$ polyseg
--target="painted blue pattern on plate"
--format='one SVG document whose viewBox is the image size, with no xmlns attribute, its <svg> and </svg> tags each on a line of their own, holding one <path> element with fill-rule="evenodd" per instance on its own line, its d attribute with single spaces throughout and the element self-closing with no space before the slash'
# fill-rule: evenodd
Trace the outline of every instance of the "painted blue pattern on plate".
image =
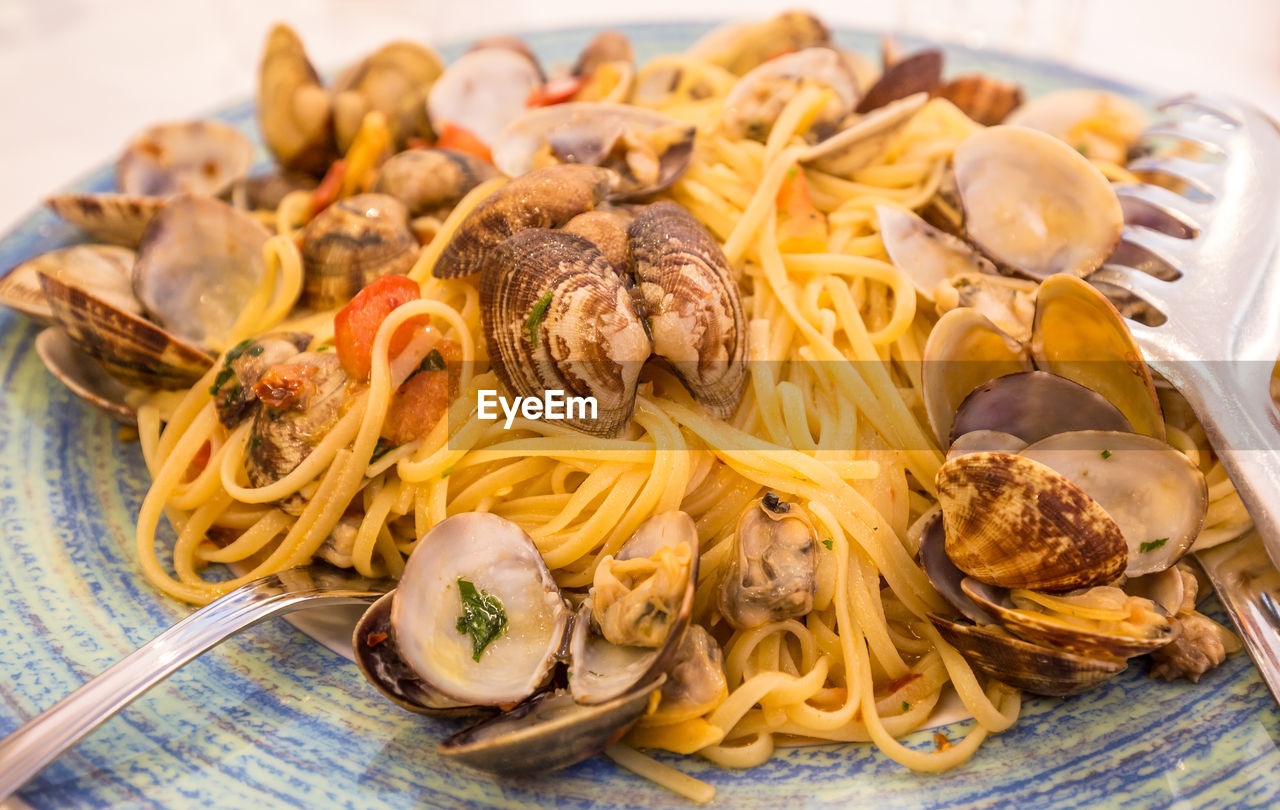
<svg viewBox="0 0 1280 810">
<path fill-rule="evenodd" d="M 189 665 L 108 723 L 28 786 L 20 796 L 35 807 L 244 807 L 685 806 L 684 801 L 597 758 L 554 776 L 522 780 L 485 777 L 439 759 L 433 747 L 454 724 L 408 715 L 377 696 L 351 664 L 281 621 L 258 627 Z M 865 744 L 792 749 L 752 771 L 723 771 L 697 759 L 663 758 L 716 785 L 722 806 L 778 807 L 872 805 L 902 807 L 981 806 L 1275 806 L 1280 795 L 1280 714 L 1242 653 L 1195 685 L 1152 683 L 1139 665 L 1095 692 L 1066 700 L 1028 699 L 1016 727 L 989 740 L 968 765 L 938 776 L 912 774 Z M 7 732 L 190 611 L 156 593 L 138 573 L 132 525 L 148 481 L 136 444 L 118 442 L 114 425 L 76 401 L 44 372 L 32 348 L 36 328 L 11 312 L 0 314 L 0 729 Z M 950 48 L 949 71 L 986 70 L 1022 81 L 1033 94 L 1071 86 L 1105 86 L 1150 102 L 1144 93 L 1057 66 Z M 0 242 L 0 268 L 74 239 L 73 231 L 39 210 Z M 707 26 L 647 25 L 627 28 L 642 58 L 685 46 Z M 545 59 L 569 61 L 591 32 L 573 29 L 528 37 Z M 246 101 L 219 116 L 253 132 L 252 108 Z M 105 189 L 111 185 L 111 167 L 102 167 L 78 183 L 76 188 Z M 841 39 L 867 53 L 875 48 L 872 34 L 847 34 Z M 932 747 L 931 732 L 921 732 L 907 739 L 916 748 Z"/>
</svg>

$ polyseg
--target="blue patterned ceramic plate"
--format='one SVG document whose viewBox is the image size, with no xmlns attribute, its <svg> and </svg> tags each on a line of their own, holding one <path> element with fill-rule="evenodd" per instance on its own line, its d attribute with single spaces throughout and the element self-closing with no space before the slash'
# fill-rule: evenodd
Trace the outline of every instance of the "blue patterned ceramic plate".
<svg viewBox="0 0 1280 810">
<path fill-rule="evenodd" d="M 408 715 L 374 693 L 350 662 L 282 621 L 258 627 L 189 665 L 104 726 L 26 787 L 21 798 L 35 807 L 193 806 L 237 808 L 300 805 L 315 807 L 685 805 L 683 800 L 598 758 L 552 776 L 526 780 L 488 778 L 441 760 L 433 749 L 453 724 Z M 937 777 L 913 774 L 865 745 L 792 749 L 751 772 L 722 771 L 697 759 L 671 758 L 672 762 L 717 786 L 719 804 L 729 807 L 1004 805 L 1275 806 L 1280 802 L 1280 716 L 1245 655 L 1236 655 L 1197 685 L 1154 683 L 1138 665 L 1093 693 L 1067 700 L 1028 699 L 1017 727 L 988 741 L 968 765 Z M 0 732 L 6 733 L 187 613 L 189 609 L 154 592 L 138 572 L 133 547 L 134 518 L 148 483 L 137 444 L 118 441 L 115 426 L 77 401 L 44 371 L 32 347 L 37 328 L 7 311 L 0 316 Z M 950 71 L 985 70 L 1022 82 L 1032 94 L 1073 86 L 1104 86 L 1150 101 L 1140 92 L 1054 65 L 956 49 L 948 55 Z M 0 268 L 60 245 L 74 235 L 42 210 L 0 241 Z M 685 47 L 707 26 L 648 25 L 628 29 L 641 58 Z M 529 41 L 548 61 L 570 61 L 590 34 L 584 30 L 534 34 Z M 220 114 L 251 133 L 255 128 L 248 100 Z M 101 167 L 76 187 L 103 191 L 111 185 L 110 167 Z M 873 52 L 874 36 L 849 34 L 846 43 Z M 908 741 L 917 747 L 932 746 L 931 735 L 922 731 Z"/>
</svg>

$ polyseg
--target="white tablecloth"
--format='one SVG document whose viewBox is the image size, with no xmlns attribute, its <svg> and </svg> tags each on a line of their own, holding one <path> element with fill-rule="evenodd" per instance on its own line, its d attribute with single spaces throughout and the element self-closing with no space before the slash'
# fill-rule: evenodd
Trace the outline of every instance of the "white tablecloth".
<svg viewBox="0 0 1280 810">
<path fill-rule="evenodd" d="M 0 229 L 31 209 L 42 196 L 116 154 L 129 136 L 147 123 L 192 116 L 251 92 L 261 40 L 272 20 L 285 19 L 298 28 L 317 64 L 338 67 L 391 37 L 410 37 L 439 42 L 499 31 L 643 20 L 766 16 L 791 3 L 763 0 L 648 0 L 634 5 L 591 0 L 193 0 L 0 0 Z M 1010 50 L 1028 50 L 1156 88 L 1226 91 L 1258 103 L 1280 118 L 1280 2 L 1273 0 L 816 0 L 807 5 L 834 24 L 917 33 Z"/>
</svg>

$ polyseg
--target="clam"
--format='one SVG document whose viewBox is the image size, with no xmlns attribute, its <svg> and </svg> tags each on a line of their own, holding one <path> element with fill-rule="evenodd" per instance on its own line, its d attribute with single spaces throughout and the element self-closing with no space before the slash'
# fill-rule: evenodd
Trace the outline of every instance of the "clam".
<svg viewBox="0 0 1280 810">
<path fill-rule="evenodd" d="M 1018 84 L 1001 80 L 985 74 L 975 73 L 958 76 L 943 84 L 936 91 L 939 97 L 947 99 L 970 118 L 984 126 L 993 126 L 1001 123 L 1023 102 L 1023 90 Z"/>
<path fill-rule="evenodd" d="M 635 59 L 634 49 L 625 34 L 615 30 L 607 30 L 596 34 L 582 50 L 572 69 L 572 75 L 588 77 L 593 75 L 604 65 L 620 63 L 633 64 Z"/>
<path fill-rule="evenodd" d="M 628 38 L 618 31 L 603 31 L 596 35 L 582 51 L 572 70 L 572 75 L 584 80 L 582 85 L 574 95 L 575 99 L 581 101 L 596 101 L 620 103 L 629 100 L 635 81 L 635 62 L 634 51 Z"/>
<path fill-rule="evenodd" d="M 182 193 L 220 196 L 237 181 L 247 176 L 253 162 L 253 148 L 248 138 L 227 124 L 212 119 L 154 125 L 131 140 L 116 164 L 116 187 L 123 194 L 160 197 Z"/>
<path fill-rule="evenodd" d="M 427 97 L 427 111 L 433 130 L 440 134 L 449 125 L 461 127 L 486 144 L 493 144 L 508 124 L 524 113 L 527 97 L 543 83 L 538 67 L 525 56 L 505 47 L 487 47 L 468 52 L 447 67 L 431 87 Z"/>
<path fill-rule="evenodd" d="M 513 235 L 490 252 L 480 280 L 482 322 L 495 373 L 506 390 L 521 396 L 541 397 L 548 390 L 562 390 L 567 398 L 595 397 L 595 410 L 581 407 L 563 423 L 593 435 L 614 436 L 628 423 L 634 404 L 638 374 L 653 348 L 626 285 L 595 246 L 578 235 L 543 229 L 525 229 Z"/>
<path fill-rule="evenodd" d="M 51 196 L 44 202 L 57 216 L 83 231 L 96 241 L 132 248 L 137 246 L 149 222 L 165 204 L 164 198 L 114 193 L 71 193 Z"/>
<path fill-rule="evenodd" d="M 681 647 L 692 612 L 698 565 L 698 538 L 696 525 L 685 512 L 674 511 L 657 515 L 644 522 L 614 556 L 605 556 L 598 565 L 590 593 L 578 611 L 570 640 L 569 690 L 579 704 L 608 703 L 640 685 L 653 682 L 670 667 Z"/>
<path fill-rule="evenodd" d="M 1058 138 L 1087 157 L 1123 164 L 1127 157 L 1128 146 L 1137 140 L 1139 133 L 1147 126 L 1149 115 L 1145 109 L 1131 100 L 1114 93 L 1098 90 L 1074 89 L 1050 93 L 1031 100 L 1009 115 L 1004 123 L 1040 130 Z"/>
<path fill-rule="evenodd" d="M 997 618 L 1003 627 L 1028 640 L 1093 658 L 1125 659 L 1149 653 L 1169 643 L 1176 635 L 1177 627 L 1163 610 L 1147 599 L 1127 594 L 1118 587 L 1101 586 L 1066 596 L 1051 596 L 1023 591 L 1010 591 L 967 578 L 960 583 L 964 594 Z"/>
<path fill-rule="evenodd" d="M 835 131 L 857 102 L 857 88 L 852 75 L 838 52 L 829 48 L 817 47 L 779 56 L 753 69 L 736 82 L 726 99 L 722 125 L 731 136 L 765 140 L 784 107 L 806 82 L 815 83 L 832 91 L 832 97 L 810 124 L 809 130 L 818 141 Z"/>
<path fill-rule="evenodd" d="M 945 529 L 947 554 L 959 569 L 982 582 L 1007 588 L 1059 591 L 1112 583 L 1122 574 L 1129 562 L 1128 546 L 1120 527 L 1101 505 L 1064 475 L 1033 459 L 997 451 L 960 455 L 943 463 L 936 480 Z"/>
<path fill-rule="evenodd" d="M 394 197 L 406 206 L 409 217 L 430 215 L 442 218 L 474 187 L 496 175 L 492 165 L 468 153 L 445 149 L 411 149 L 396 154 L 380 167 L 372 191 Z"/>
<path fill-rule="evenodd" d="M 526 228 L 549 228 L 561 226 L 576 215 L 593 209 L 610 195 L 618 178 L 613 172 L 597 167 L 566 164 L 536 169 L 517 178 L 481 202 L 461 223 L 439 256 L 433 269 L 433 275 L 440 278 L 455 278 L 474 274 L 482 269 L 488 252 L 508 237 Z"/>
<path fill-rule="evenodd" d="M 691 624 L 684 635 L 660 692 L 660 700 L 656 711 L 643 717 L 641 725 L 650 726 L 669 725 L 705 715 L 713 710 L 727 698 L 728 692 L 721 648 L 712 635 L 701 625 Z"/>
<path fill-rule="evenodd" d="M 663 202 L 641 208 L 630 227 L 632 269 L 652 339 L 654 353 L 669 363 L 698 403 L 717 418 L 728 418 L 737 408 L 746 382 L 747 331 L 737 281 L 718 242 L 694 216 L 678 204 Z"/>
<path fill-rule="evenodd" d="M 333 308 L 347 302 L 354 294 L 380 276 L 407 273 L 418 257 L 418 245 L 409 227 L 406 207 L 398 200 L 384 194 L 365 193 L 339 200 L 318 215 L 304 228 L 301 250 L 305 270 L 302 304 L 319 309 Z"/>
<path fill-rule="evenodd" d="M 951 431 L 952 441 L 972 431 L 997 430 L 1012 435 L 1029 444 L 1066 431 L 1097 430 L 1131 432 L 1131 426 L 1122 413 L 1103 396 L 1068 379 L 1042 371 L 1025 371 L 1003 376 L 982 385 L 969 394 L 957 409 Z"/>
<path fill-rule="evenodd" d="M 1125 670 L 1127 665 L 1123 661 L 1085 656 L 1024 641 L 1013 637 L 998 627 L 964 624 L 930 613 L 929 618 L 945 641 L 959 650 L 974 668 L 988 677 L 1032 693 L 1053 696 L 1068 696 L 1087 691 Z"/>
<path fill-rule="evenodd" d="M 270 367 L 287 361 L 305 350 L 312 338 L 310 334 L 298 332 L 274 332 L 243 341 L 226 352 L 222 359 L 222 367 L 210 388 L 219 420 L 225 428 L 233 428 L 248 417 L 258 400 L 254 387 Z"/>
<path fill-rule="evenodd" d="M 133 292 L 153 319 L 176 336 L 203 347 L 220 348 L 258 287 L 264 266 L 263 247 L 270 233 L 251 216 L 211 197 L 180 195 L 171 199 L 149 224 L 140 243 L 133 271 Z"/>
<path fill-rule="evenodd" d="M 104 267 L 109 271 L 87 279 L 66 265 L 44 268 L 39 273 L 41 286 L 54 318 L 81 350 L 95 359 L 113 376 L 131 386 L 147 388 L 186 388 L 201 377 L 214 361 L 203 348 L 167 331 L 144 317 L 143 307 L 133 295 L 131 281 L 123 270 L 108 263 Z"/>
<path fill-rule="evenodd" d="M 817 17 L 806 12 L 792 10 L 762 22 L 729 24 L 715 29 L 704 36 L 688 49 L 688 55 L 726 69 L 740 76 L 770 60 L 789 53 L 832 44 L 831 33 Z"/>
<path fill-rule="evenodd" d="M 274 212 L 286 195 L 295 191 L 313 191 L 318 184 L 315 177 L 298 172 L 283 170 L 273 170 L 247 177 L 232 188 L 230 199 L 237 207 L 251 211 L 265 210 Z"/>
<path fill-rule="evenodd" d="M 1022 342 L 1030 339 L 1034 315 L 1034 295 L 1038 286 L 1033 281 L 985 273 L 965 273 L 949 277 L 933 289 L 932 296 L 939 314 L 961 307 L 970 308 L 984 315 L 998 328 Z"/>
<path fill-rule="evenodd" d="M 581 236 L 596 245 L 615 270 L 624 275 L 631 266 L 629 231 L 631 216 L 624 211 L 613 209 L 598 209 L 580 214 L 574 217 L 563 226 L 562 231 Z"/>
<path fill-rule="evenodd" d="M 512 122 L 492 145 L 494 164 L 508 176 L 518 177 L 537 167 L 567 163 L 601 166 L 617 173 L 619 179 L 610 199 L 630 199 L 646 196 L 669 187 L 686 169 L 692 156 L 696 128 L 659 113 L 630 105 L 582 102 L 569 102 L 531 110 Z"/>
<path fill-rule="evenodd" d="M 981 625 L 996 624 L 996 619 L 961 589 L 961 583 L 966 576 L 950 559 L 945 550 L 945 534 L 941 511 L 935 507 L 930 517 L 924 518 L 917 555 L 917 561 L 932 585 L 949 605 L 958 613 L 968 620 Z"/>
<path fill-rule="evenodd" d="M 1015 454 L 1027 446 L 1027 442 L 1016 436 L 999 430 L 978 429 L 965 432 L 957 436 L 948 449 L 946 456 L 948 460 L 957 456 L 975 452 L 1001 452 Z"/>
<path fill-rule="evenodd" d="M 801 162 L 828 173 L 840 176 L 848 176 L 870 164 L 884 152 L 892 141 L 906 126 L 927 101 L 927 95 L 922 92 L 891 102 L 864 115 L 856 116 L 854 120 L 840 130 L 809 148 L 801 158 Z"/>
<path fill-rule="evenodd" d="M 1031 348 L 1038 367 L 1081 384 L 1103 395 L 1123 413 L 1136 432 L 1164 440 L 1164 422 L 1151 373 L 1124 319 L 1102 293 L 1079 279 L 1067 276 L 1055 276 L 1044 281 L 1038 290 Z"/>
<path fill-rule="evenodd" d="M 426 113 L 426 101 L 429 89 L 445 68 L 440 58 L 431 48 L 413 42 L 401 40 L 388 43 L 339 74 L 332 87 L 333 99 L 333 125 L 338 149 L 345 153 L 353 141 L 366 113 L 377 110 L 383 113 L 397 149 L 404 149 L 409 138 L 429 138 L 433 134 Z"/>
<path fill-rule="evenodd" d="M 536 70 L 540 79 L 545 81 L 546 75 L 535 53 L 525 40 L 517 36 L 504 34 L 481 37 L 470 45 L 465 53 L 471 53 L 491 49 L 504 49 L 520 56 L 529 62 Z"/>
<path fill-rule="evenodd" d="M 931 93 L 940 85 L 943 58 L 940 50 L 927 49 L 891 63 L 875 82 L 862 95 L 854 111 L 862 115 L 885 106 L 895 101 L 920 93 Z"/>
<path fill-rule="evenodd" d="M 265 370 L 254 385 L 256 398 L 264 404 L 254 415 L 244 466 L 250 482 L 255 487 L 265 486 L 286 476 L 307 458 L 318 443 L 339 420 L 350 400 L 346 376 L 335 352 L 303 352 Z M 291 499 L 280 507 L 291 513 L 299 512 L 299 499 Z"/>
<path fill-rule="evenodd" d="M 54 316 L 40 284 L 40 272 L 48 272 L 74 279 L 90 286 L 99 281 L 104 282 L 104 293 L 113 288 L 127 299 L 133 298 L 121 282 L 127 281 L 136 256 L 132 250 L 112 245 L 76 245 L 41 254 L 14 267 L 0 281 L 0 303 L 25 315 L 43 325 L 54 324 Z"/>
<path fill-rule="evenodd" d="M 945 313 L 931 331 L 923 353 L 922 374 L 923 396 L 928 419 L 941 445 L 945 447 L 951 438 L 954 419 L 958 407 L 971 392 L 983 384 L 1008 374 L 1031 370 L 1033 366 L 1027 351 L 1019 342 L 999 329 L 986 317 L 971 309 L 961 308 Z"/>
<path fill-rule="evenodd" d="M 137 413 L 132 401 L 136 391 L 105 372 L 102 366 L 78 347 L 64 329 L 53 327 L 40 331 L 34 342 L 37 354 L 48 371 L 79 398 L 93 405 L 115 421 L 128 425 L 137 425 Z"/>
<path fill-rule="evenodd" d="M 769 622 L 802 617 L 812 610 L 816 582 L 817 536 L 811 521 L 799 505 L 781 501 L 775 493 L 770 492 L 744 509 L 735 528 L 733 554 L 719 590 L 719 609 L 726 620 L 738 629 L 750 629 Z"/>
<path fill-rule="evenodd" d="M 1042 279 L 1059 272 L 1083 277 L 1101 265 L 1116 247 L 1124 224 L 1120 204 L 1108 180 L 1094 165 L 1069 146 L 1044 133 L 1019 127 L 997 126 L 978 131 L 964 140 L 954 151 L 955 181 L 964 210 L 964 228 L 968 239 L 994 261 L 1030 278 Z"/>
<path fill-rule="evenodd" d="M 887 205 L 879 205 L 875 208 L 878 220 L 880 236 L 890 260 L 908 275 L 919 294 L 932 301 L 936 287 L 952 278 L 968 275 L 995 272 L 995 267 L 964 241 L 932 226 L 910 211 Z"/>
<path fill-rule="evenodd" d="M 1111 516 L 1127 542 L 1127 575 L 1135 577 L 1169 568 L 1186 553 L 1202 528 L 1208 506 L 1205 478 L 1186 456 L 1160 440 L 1136 434 L 1099 430 L 1087 430 L 1057 434 L 1036 442 L 1021 451 L 1022 456 L 1047 466 L 1075 483 Z"/>
<path fill-rule="evenodd" d="M 276 24 L 268 34 L 260 64 L 257 100 L 258 119 L 265 143 L 282 167 L 315 175 L 323 174 L 337 156 L 332 124 L 332 101 L 306 55 L 302 42 L 294 31 L 284 24 Z"/>
</svg>

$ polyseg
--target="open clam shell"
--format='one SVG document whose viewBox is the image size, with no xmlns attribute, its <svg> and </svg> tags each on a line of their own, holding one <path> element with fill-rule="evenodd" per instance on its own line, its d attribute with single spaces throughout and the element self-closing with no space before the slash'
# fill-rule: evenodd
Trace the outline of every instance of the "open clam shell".
<svg viewBox="0 0 1280 810">
<path fill-rule="evenodd" d="M 116 184 L 119 191 L 128 195 L 161 196 L 184 193 L 220 196 L 236 182 L 247 176 L 253 164 L 253 147 L 248 138 L 232 126 L 216 120 L 197 120 L 156 125 L 147 129 L 130 141 L 116 165 Z"/>
<path fill-rule="evenodd" d="M 984 384 L 1008 374 L 1033 370 L 1033 365 L 1028 352 L 1021 343 L 998 328 L 987 318 L 973 309 L 961 308 L 945 313 L 931 331 L 923 352 L 922 373 L 922 392 L 928 419 L 941 446 L 946 447 L 951 440 L 956 412 L 966 397 L 973 391 Z"/>
<path fill-rule="evenodd" d="M 1050 613 L 1018 608 L 1006 590 L 980 582 L 972 578 L 966 578 L 961 583 L 962 592 L 985 610 L 998 618 L 999 623 L 1014 633 L 1026 639 L 1090 657 L 1125 659 L 1149 653 L 1169 643 L 1177 634 L 1176 626 L 1152 603 L 1148 609 L 1139 609 L 1147 620 L 1133 624 L 1121 624 L 1106 630 L 1080 623 L 1072 623 Z"/>
<path fill-rule="evenodd" d="M 666 621 L 666 637 L 658 647 L 637 646 L 611 643 L 593 624 L 594 603 L 591 595 L 584 601 L 577 614 L 570 642 L 569 688 L 575 700 L 583 704 L 606 703 L 657 679 L 672 663 L 691 619 L 698 570 L 699 544 L 696 525 L 686 512 L 674 511 L 654 516 L 639 527 L 636 532 L 619 550 L 616 559 L 621 561 L 652 556 L 663 548 L 688 547 L 689 563 L 682 583 L 673 583 L 679 598 L 675 605 L 675 614 Z M 660 610 L 667 606 L 649 602 Z"/>
<path fill-rule="evenodd" d="M 139 245 L 137 260 L 133 269 L 133 292 L 152 317 L 168 331 L 198 346 L 222 348 L 233 326 L 256 291 L 264 268 L 263 247 L 271 234 L 250 215 L 212 197 L 185 195 L 173 196 L 150 223 Z"/>
<path fill-rule="evenodd" d="M 396 148 L 403 149 L 410 137 L 431 137 L 432 131 L 426 114 L 426 99 L 431 86 L 444 70 L 442 59 L 431 48 L 412 41 L 400 40 L 387 43 L 339 74 L 333 85 L 333 123 L 338 149 L 345 153 L 354 139 L 366 114 L 371 111 L 383 112 Z"/>
<path fill-rule="evenodd" d="M 962 624 L 930 613 L 929 618 L 944 639 L 962 653 L 968 662 L 986 676 L 1031 693 L 1052 696 L 1069 696 L 1087 691 L 1125 670 L 1126 662 L 1085 656 L 1020 640 L 991 627 Z"/>
<path fill-rule="evenodd" d="M 930 582 L 948 604 L 968 620 L 981 625 L 997 624 L 996 619 L 962 591 L 960 584 L 966 575 L 948 558 L 945 547 L 945 531 L 940 510 L 935 509 L 931 517 L 926 518 L 921 532 L 917 560 Z"/>
<path fill-rule="evenodd" d="M 964 211 L 966 237 L 997 263 L 1032 278 L 1043 279 L 1060 272 L 1083 277 L 1101 265 L 1117 246 L 1124 223 L 1119 200 L 1101 171 L 1067 144 L 1041 132 L 1020 127 L 998 126 L 980 130 L 964 140 L 954 152 L 955 180 Z"/>
<path fill-rule="evenodd" d="M 1084 430 L 1055 435 L 1033 443 L 1020 454 L 1047 466 L 1071 480 L 1109 513 L 1126 539 L 1128 559 L 1125 574 L 1139 576 L 1168 568 L 1184 555 L 1199 534 L 1207 514 L 1208 498 L 1205 477 L 1185 455 L 1159 440 L 1138 434 L 1098 430 Z"/>
<path fill-rule="evenodd" d="M 930 94 L 940 85 L 943 60 L 942 51 L 935 49 L 926 49 L 890 63 L 881 75 L 863 94 L 857 104 L 855 112 L 864 114 L 886 106 L 893 102 L 919 93 Z"/>
<path fill-rule="evenodd" d="M 688 55 L 726 69 L 739 76 L 780 55 L 815 47 L 831 46 L 833 40 L 829 30 L 816 16 L 804 11 L 790 10 L 764 21 L 733 23 L 722 25 L 705 34 L 686 51 Z"/>
<path fill-rule="evenodd" d="M 801 158 L 801 162 L 837 176 L 848 176 L 871 163 L 882 154 L 893 140 L 906 126 L 927 101 L 927 94 L 919 93 L 890 103 L 858 118 L 842 129 L 811 147 Z"/>
<path fill-rule="evenodd" d="M 980 386 L 969 394 L 957 409 L 951 431 L 953 441 L 969 432 L 979 430 L 997 430 L 1014 436 L 1029 444 L 1060 433 L 1083 430 L 1132 431 L 1129 422 L 1119 410 L 1101 395 L 1070 380 L 1044 371 L 1027 371 L 1005 375 Z"/>
<path fill-rule="evenodd" d="M 1165 436 L 1164 422 L 1152 375 L 1124 319 L 1104 295 L 1082 280 L 1059 274 L 1042 282 L 1037 293 L 1031 348 L 1038 367 L 1097 391 L 1123 413 L 1135 432 L 1163 440 Z"/>
<path fill-rule="evenodd" d="M 638 213 L 630 227 L 632 270 L 643 304 L 655 354 L 667 360 L 698 403 L 717 418 L 728 418 L 736 410 L 746 383 L 747 329 L 736 278 L 718 242 L 690 212 L 675 203 L 663 202 L 647 206 Z"/>
<path fill-rule="evenodd" d="M 431 87 L 427 96 L 427 111 L 433 131 L 440 133 L 451 124 L 465 129 L 486 144 L 494 145 L 506 126 L 525 112 L 528 96 L 543 83 L 539 67 L 526 56 L 508 48 L 491 46 L 468 52 L 448 66 Z"/>
<path fill-rule="evenodd" d="M 511 710 L 467 728 L 441 742 L 438 749 L 441 754 L 478 769 L 503 774 L 537 774 L 570 766 L 590 757 L 620 740 L 649 708 L 653 695 L 667 679 L 665 674 L 605 703 L 590 705 L 578 704 L 566 690 L 540 694 Z"/>
<path fill-rule="evenodd" d="M 616 171 L 620 179 L 610 196 L 614 199 L 632 199 L 646 196 L 667 188 L 679 178 L 691 160 L 696 128 L 657 112 L 629 105 L 597 102 L 569 102 L 530 110 L 509 124 L 492 146 L 494 163 L 506 176 L 519 177 L 540 165 L 539 161 L 553 159 L 559 162 L 602 166 Z"/>
<path fill-rule="evenodd" d="M 77 396 L 102 411 L 110 418 L 122 424 L 137 425 L 137 411 L 130 401 L 136 391 L 105 372 L 102 366 L 80 349 L 64 329 L 52 327 L 41 331 L 35 341 L 35 349 L 43 364 L 50 373 Z"/>
<path fill-rule="evenodd" d="M 39 255 L 16 266 L 0 280 L 0 303 L 23 314 L 44 325 L 54 324 L 54 316 L 40 282 L 40 273 L 47 272 L 77 279 L 90 288 L 99 282 L 129 299 L 128 281 L 136 253 L 126 248 L 110 245 L 75 245 Z"/>
<path fill-rule="evenodd" d="M 331 97 L 322 85 L 298 35 L 288 25 L 276 24 L 267 35 L 259 68 L 257 99 L 258 121 L 265 143 L 282 167 L 319 176 L 324 173 L 338 155 L 333 134 Z"/>
<path fill-rule="evenodd" d="M 60 218 L 83 231 L 95 241 L 132 248 L 138 245 L 148 224 L 165 204 L 164 198 L 114 193 L 73 193 L 50 196 L 44 203 Z"/>
<path fill-rule="evenodd" d="M 931 301 L 937 286 L 951 278 L 967 274 L 996 272 L 994 266 L 963 241 L 932 226 L 913 213 L 893 206 L 877 205 L 876 209 L 880 234 L 885 250 L 893 264 L 906 273 L 920 295 Z"/>
<path fill-rule="evenodd" d="M 390 622 L 397 655 L 429 688 L 458 702 L 474 705 L 512 704 L 526 699 L 548 680 L 571 613 L 534 543 L 517 525 L 490 513 L 470 512 L 446 518 L 422 537 L 410 556 L 392 600 Z M 460 630 L 460 616 L 467 612 L 463 582 L 469 583 L 481 598 L 497 600 L 506 618 L 501 632 L 477 651 L 474 636 Z"/>
<path fill-rule="evenodd" d="M 815 47 L 778 56 L 753 69 L 737 81 L 726 98 L 722 125 L 733 137 L 744 137 L 764 141 L 784 108 L 805 82 L 816 83 L 832 91 L 832 97 L 810 124 L 809 130 L 820 139 L 830 135 L 853 109 L 858 95 L 856 83 L 845 61 L 837 51 L 824 47 Z"/>
<path fill-rule="evenodd" d="M 565 415 L 564 424 L 597 436 L 615 436 L 627 425 L 634 407 L 638 374 L 652 347 L 628 289 L 598 249 L 581 236 L 545 229 L 524 229 L 492 250 L 480 280 L 482 322 L 495 373 L 505 389 L 517 395 L 541 399 L 546 391 L 559 390 L 568 398 L 594 397 L 595 409 L 583 407 Z"/>
<path fill-rule="evenodd" d="M 743 509 L 735 528 L 731 557 L 720 586 L 718 603 L 721 614 L 735 628 L 746 630 L 771 622 L 803 617 L 812 610 L 816 582 L 818 537 L 809 516 L 800 505 L 783 501 L 774 492 L 769 492 Z"/>
<path fill-rule="evenodd" d="M 1129 561 L 1128 546 L 1118 525 L 1102 506 L 1066 477 L 1036 460 L 1006 453 L 986 452 L 958 456 L 942 464 L 937 475 L 938 496 L 945 528 L 947 554 L 959 569 L 983 582 L 1008 588 L 1060 591 L 1111 583 L 1119 578 Z"/>
<path fill-rule="evenodd" d="M 1012 112 L 1004 123 L 1043 131 L 1084 152 L 1088 157 L 1123 164 L 1126 159 L 1127 145 L 1133 143 L 1148 123 L 1149 114 L 1131 99 L 1107 91 L 1087 89 L 1072 89 L 1049 93 L 1029 101 Z M 1089 124 L 1104 120 L 1107 126 L 1100 128 Z M 1115 135 L 1103 135 L 1102 131 Z"/>
<path fill-rule="evenodd" d="M 577 215 L 593 209 L 610 195 L 617 181 L 617 175 L 608 169 L 572 164 L 564 164 L 535 169 L 517 178 L 482 201 L 459 225 L 449 243 L 445 246 L 432 270 L 434 277 L 455 278 L 471 275 L 481 270 L 489 251 L 513 234 L 528 228 L 553 228 L 561 226 Z"/>
<path fill-rule="evenodd" d="M 969 431 L 959 435 L 947 450 L 947 460 L 969 453 L 980 452 L 1000 452 L 1017 454 L 1029 444 L 1020 438 L 1009 433 L 997 430 L 978 429 Z"/>
</svg>

